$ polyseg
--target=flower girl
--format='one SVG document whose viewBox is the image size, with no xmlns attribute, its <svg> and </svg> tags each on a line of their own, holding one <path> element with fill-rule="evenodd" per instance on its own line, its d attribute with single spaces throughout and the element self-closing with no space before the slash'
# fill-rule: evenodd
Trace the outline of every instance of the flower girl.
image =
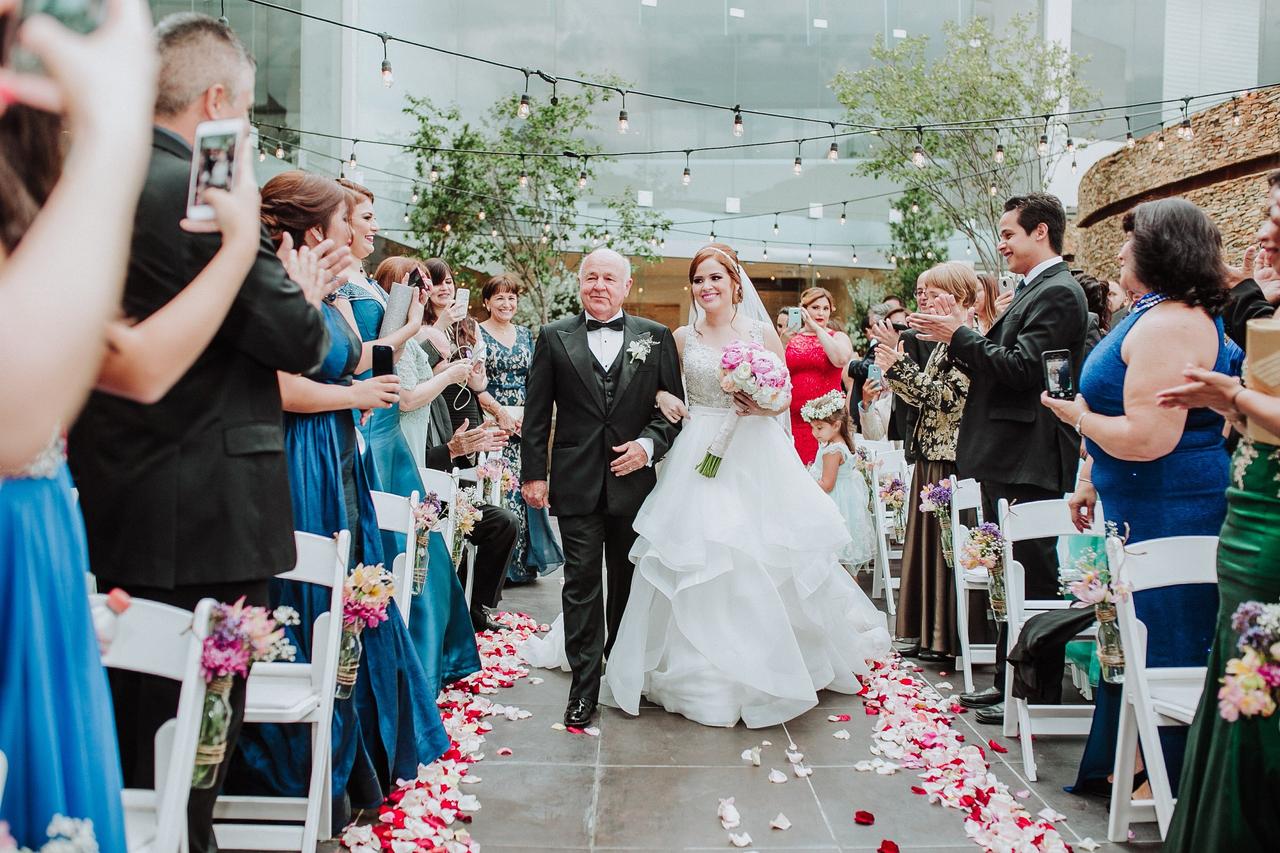
<svg viewBox="0 0 1280 853">
<path fill-rule="evenodd" d="M 866 480 L 856 468 L 854 458 L 854 440 L 844 394 L 839 390 L 833 390 L 808 402 L 802 409 L 801 414 L 819 445 L 818 454 L 808 469 L 822 489 L 829 494 L 839 509 L 853 541 L 841 555 L 841 561 L 848 567 L 855 569 L 873 558 L 873 539 L 874 525 Z"/>
</svg>

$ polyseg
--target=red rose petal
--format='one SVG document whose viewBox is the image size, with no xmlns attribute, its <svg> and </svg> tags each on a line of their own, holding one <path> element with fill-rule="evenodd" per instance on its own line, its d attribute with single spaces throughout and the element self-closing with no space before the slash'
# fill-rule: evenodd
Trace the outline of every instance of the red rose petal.
<svg viewBox="0 0 1280 853">
<path fill-rule="evenodd" d="M 854 819 L 856 824 L 864 826 L 874 825 L 875 820 L 874 815 L 870 812 L 862 810 L 855 811 Z"/>
<path fill-rule="evenodd" d="M 836 715 L 836 720 L 840 722 L 847 722 L 851 720 L 851 715 L 846 713 Z"/>
<path fill-rule="evenodd" d="M 1008 749 L 998 742 L 993 739 L 988 741 L 988 746 L 996 753 L 1004 754 L 1008 752 Z"/>
<path fill-rule="evenodd" d="M 910 790 L 915 794 L 920 795 L 927 795 L 927 791 L 923 787 L 917 786 L 911 786 Z"/>
<path fill-rule="evenodd" d="M 882 840 L 880 847 L 877 849 L 877 853 L 900 853 L 898 845 L 894 842 L 886 839 L 887 840 Z"/>
</svg>

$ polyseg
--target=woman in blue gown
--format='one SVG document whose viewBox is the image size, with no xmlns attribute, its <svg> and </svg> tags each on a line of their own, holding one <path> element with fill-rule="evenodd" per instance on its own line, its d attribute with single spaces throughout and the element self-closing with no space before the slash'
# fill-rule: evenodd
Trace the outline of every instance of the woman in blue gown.
<svg viewBox="0 0 1280 853">
<path fill-rule="evenodd" d="M 280 376 L 285 413 L 285 436 L 295 525 L 299 530 L 328 536 L 343 528 L 352 531 L 351 565 L 385 562 L 370 493 L 374 485 L 368 458 L 358 449 L 352 407 L 364 409 L 386 404 L 379 383 L 352 382 L 352 374 L 362 354 L 359 338 L 339 311 L 327 304 L 323 310 L 332 345 L 323 363 L 308 377 Z M 450 745 L 426 677 L 413 650 L 402 618 L 393 600 L 386 621 L 363 632 L 364 651 L 352 700 L 335 703 L 333 789 L 336 800 L 346 792 L 355 806 L 376 806 L 396 779 L 415 776 L 418 765 L 436 760 Z M 266 183 L 262 192 L 263 216 L 273 233 L 290 232 L 296 244 L 313 244 L 326 237 L 346 243 L 350 238 L 349 216 L 353 203 L 347 191 L 327 178 L 288 171 Z M 304 726 L 245 726 L 232 790 L 305 797 L 310 742 Z M 309 628 L 318 612 L 328 609 L 328 591 L 310 585 L 278 580 L 273 581 L 273 604 L 294 606 L 300 613 L 301 625 L 289 631 L 302 659 L 310 659 Z"/>
<path fill-rule="evenodd" d="M 481 666 L 465 596 L 446 543 L 438 532 L 430 536 L 426 587 L 412 599 L 409 632 L 434 696 L 445 686 L 480 670 Z M 371 254 L 378 227 L 373 208 L 373 193 L 356 183 L 341 181 L 354 195 L 352 255 L 355 260 L 349 279 L 336 295 L 348 305 L 365 350 L 377 340 L 386 309 L 386 293 L 376 281 L 366 277 L 358 263 Z M 405 497 L 425 491 L 414 457 L 400 428 L 401 414 L 397 403 L 388 408 L 375 410 L 360 428 L 374 463 L 374 474 L 382 490 Z M 384 551 L 390 557 L 406 549 L 403 535 L 383 534 Z M 399 339 L 390 334 L 382 343 L 396 344 Z M 371 369 L 358 373 L 356 379 L 369 378 Z"/>
<path fill-rule="evenodd" d="M 1107 522 L 1115 522 L 1131 544 L 1150 539 L 1183 535 L 1217 535 L 1225 518 L 1229 460 L 1224 448 L 1223 417 L 1209 409 L 1171 410 L 1156 407 L 1155 390 L 1179 384 L 1186 363 L 1222 372 L 1230 370 L 1231 351 L 1224 341 L 1221 311 L 1225 301 L 1220 236 L 1209 218 L 1191 203 L 1177 198 L 1142 204 L 1125 217 L 1126 242 L 1120 252 L 1122 286 L 1136 297 L 1130 314 L 1096 345 L 1083 367 L 1080 397 L 1073 401 L 1045 401 L 1062 420 L 1081 431 L 1088 454 L 1071 503 L 1091 507 L 1100 500 Z M 1218 597 L 1215 585 L 1195 584 L 1149 590 L 1134 594 L 1135 611 L 1151 633 L 1146 662 L 1151 666 L 1204 666 L 1215 633 Z M 1076 783 L 1069 791 L 1109 795 L 1121 701 L 1121 686 L 1103 682 L 1096 693 L 1093 722 Z M 1186 727 L 1160 730 L 1165 759 L 1175 790 L 1186 742 Z"/>
</svg>

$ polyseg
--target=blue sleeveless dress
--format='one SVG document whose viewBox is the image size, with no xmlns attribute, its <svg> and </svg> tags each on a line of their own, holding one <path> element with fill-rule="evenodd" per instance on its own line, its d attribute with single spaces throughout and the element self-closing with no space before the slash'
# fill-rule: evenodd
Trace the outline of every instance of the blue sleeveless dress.
<svg viewBox="0 0 1280 853">
<path fill-rule="evenodd" d="M 454 569 L 449 547 L 438 532 L 430 536 L 427 581 L 423 591 L 412 598 L 409 634 L 427 680 L 429 694 L 434 698 L 443 687 L 480 670 L 481 665 L 463 588 Z M 414 491 L 424 494 L 425 490 L 412 453 L 400 428 L 400 412 L 398 404 L 386 409 L 376 409 L 361 429 L 373 460 L 373 475 L 380 484 L 374 487 L 406 498 Z M 384 303 L 366 288 L 349 284 L 338 290 L 339 297 L 350 301 L 361 338 L 366 342 L 377 339 L 385 311 Z M 383 533 L 384 552 L 390 556 L 405 550 L 404 536 Z M 355 377 L 361 380 L 371 375 L 370 370 Z"/>
<path fill-rule="evenodd" d="M 1229 464 L 1223 437 L 1223 418 L 1207 408 L 1188 411 L 1183 434 L 1172 453 L 1147 463 L 1115 459 L 1086 437 L 1086 446 L 1093 460 L 1092 479 L 1102 503 L 1107 521 L 1129 529 L 1129 542 L 1180 535 L 1218 535 L 1225 517 Z M 1151 632 L 1146 662 L 1152 666 L 1204 666 L 1215 634 L 1218 599 L 1217 586 L 1196 583 L 1135 593 L 1135 610 Z M 1121 358 L 1121 347 L 1127 334 L 1148 312 L 1140 308 L 1129 315 L 1098 343 L 1084 364 L 1079 388 L 1093 412 L 1113 417 L 1124 413 L 1123 390 L 1127 366 Z M 1121 700 L 1121 686 L 1102 682 L 1095 694 L 1095 710 L 1090 733 L 1073 792 L 1105 779 L 1113 770 Z M 1186 743 L 1186 727 L 1161 729 L 1161 740 L 1175 792 Z M 1216 319 L 1220 347 L 1214 369 L 1225 374 L 1231 371 L 1232 351 L 1224 342 L 1222 319 Z"/>
<path fill-rule="evenodd" d="M 333 789 L 336 797 L 347 791 L 354 806 L 377 806 L 395 778 L 415 775 L 418 763 L 434 762 L 450 744 L 422 670 L 411 650 L 405 625 L 393 600 L 387 622 L 363 632 L 364 651 L 353 697 L 335 704 Z M 356 448 L 355 423 L 348 410 L 308 414 L 285 413 L 286 446 L 295 525 L 298 530 L 328 536 L 343 528 L 352 531 L 352 564 L 385 562 L 370 491 L 377 486 L 368 460 Z M 305 797 L 309 771 L 309 740 L 304 726 L 246 725 L 240 748 L 244 773 L 235 773 L 233 791 Z M 323 363 L 310 378 L 325 383 L 351 384 L 351 372 L 360 358 L 360 342 L 338 310 L 326 305 L 323 310 L 332 345 Z M 329 597 L 325 589 L 290 581 L 272 580 L 272 604 L 289 605 L 300 611 L 301 625 L 287 629 L 303 661 L 310 656 L 309 630 L 297 630 L 311 625 L 317 613 L 327 609 Z"/>
<path fill-rule="evenodd" d="M 86 577 L 89 567 L 83 522 L 71 492 L 71 482 L 58 445 L 52 445 L 34 466 L 11 479 L 0 475 L 0 598 L 5 610 L 0 622 L 0 746 L 10 767 L 0 811 L 18 845 L 37 849 L 48 840 L 46 830 L 55 814 L 91 820 L 101 853 L 126 853 L 121 787 L 122 780 L 111 696 L 99 654 L 88 603 Z"/>
</svg>

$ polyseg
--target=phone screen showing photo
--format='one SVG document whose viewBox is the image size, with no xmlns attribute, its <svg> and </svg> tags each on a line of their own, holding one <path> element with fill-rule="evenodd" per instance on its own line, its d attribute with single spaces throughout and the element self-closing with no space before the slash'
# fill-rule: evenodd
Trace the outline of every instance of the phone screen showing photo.
<svg viewBox="0 0 1280 853">
<path fill-rule="evenodd" d="M 203 194 L 207 188 L 227 189 L 232 182 L 238 133 L 234 132 L 208 134 L 199 138 L 198 165 L 197 174 L 191 204 L 198 206 L 205 205 Z"/>
<path fill-rule="evenodd" d="M 1049 396 L 1056 399 L 1074 399 L 1076 394 L 1073 379 L 1071 359 L 1068 353 L 1058 354 L 1045 354 L 1044 365 L 1046 389 Z"/>
</svg>

